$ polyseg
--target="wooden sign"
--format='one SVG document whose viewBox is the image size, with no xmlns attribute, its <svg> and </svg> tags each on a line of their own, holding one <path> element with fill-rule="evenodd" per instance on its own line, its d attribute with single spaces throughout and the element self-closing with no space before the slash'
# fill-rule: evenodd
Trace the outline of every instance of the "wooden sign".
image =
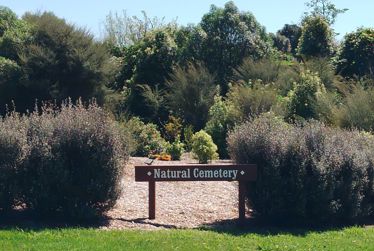
<svg viewBox="0 0 374 251">
<path fill-rule="evenodd" d="M 226 165 L 196 164 L 194 165 L 158 165 L 152 166 L 148 165 L 136 166 L 135 173 L 135 181 L 143 182 L 150 181 L 203 181 L 256 181 L 257 171 L 256 165 L 242 165 L 234 164 Z"/>
<path fill-rule="evenodd" d="M 144 182 L 149 182 L 149 219 L 155 219 L 156 213 L 156 182 L 171 181 L 239 181 L 239 217 L 240 223 L 243 223 L 245 218 L 245 207 L 246 187 L 246 183 L 252 181 L 256 181 L 257 175 L 257 166 L 252 164 L 247 164 L 243 165 L 239 164 L 220 164 L 216 165 L 208 164 L 193 164 L 189 165 L 141 165 L 135 166 L 135 181 Z"/>
</svg>

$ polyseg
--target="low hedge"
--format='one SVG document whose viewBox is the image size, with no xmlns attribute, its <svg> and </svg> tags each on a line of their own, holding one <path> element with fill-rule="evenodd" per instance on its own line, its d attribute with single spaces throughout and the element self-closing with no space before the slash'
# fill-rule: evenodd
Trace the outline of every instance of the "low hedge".
<svg viewBox="0 0 374 251">
<path fill-rule="evenodd" d="M 248 196 L 257 217 L 272 221 L 302 221 L 314 223 L 339 222 L 351 222 L 362 218 L 374 216 L 374 187 L 373 183 L 374 163 L 374 139 L 372 135 L 356 131 L 347 131 L 336 128 L 330 128 L 318 122 L 311 122 L 296 126 L 288 124 L 270 114 L 267 114 L 237 127 L 228 137 L 228 144 L 231 157 L 238 163 L 253 163 L 258 165 L 258 180 L 254 185 L 248 184 L 250 187 Z"/>
<path fill-rule="evenodd" d="M 113 206 L 120 194 L 120 183 L 127 153 L 116 124 L 110 119 L 102 109 L 93 104 L 86 108 L 81 104 L 73 105 L 69 103 L 62 105 L 58 112 L 50 107 L 45 107 L 42 111 L 38 111 L 28 116 L 17 116 L 18 120 L 24 120 L 23 127 L 19 130 L 17 138 L 22 139 L 22 146 L 27 149 L 27 153 L 19 156 L 13 154 L 4 159 L 4 163 L 13 163 L 12 168 L 18 171 L 12 174 L 13 180 L 17 180 L 17 198 L 13 201 L 19 201 L 41 216 L 59 216 L 77 219 L 90 218 L 101 214 Z M 18 124 L 17 119 L 8 116 L 1 122 L 2 126 L 12 120 Z M 10 134 L 17 129 L 8 128 Z"/>
</svg>

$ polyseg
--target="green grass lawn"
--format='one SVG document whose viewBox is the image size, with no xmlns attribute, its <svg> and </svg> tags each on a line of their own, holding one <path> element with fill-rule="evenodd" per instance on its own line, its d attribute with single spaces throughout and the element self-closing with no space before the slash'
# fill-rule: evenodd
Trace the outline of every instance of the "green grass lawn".
<svg viewBox="0 0 374 251">
<path fill-rule="evenodd" d="M 149 231 L 134 231 L 130 230 L 122 231 L 110 231 L 90 229 L 64 229 L 58 230 L 54 229 L 34 230 L 0 230 L 0 250 L 190 250 L 310 250 L 374 250 L 374 228 L 351 227 L 338 230 L 316 231 L 290 231 L 286 232 L 270 230 L 252 231 L 248 233 L 235 231 L 229 232 L 217 232 L 205 230 L 171 230 Z"/>
</svg>

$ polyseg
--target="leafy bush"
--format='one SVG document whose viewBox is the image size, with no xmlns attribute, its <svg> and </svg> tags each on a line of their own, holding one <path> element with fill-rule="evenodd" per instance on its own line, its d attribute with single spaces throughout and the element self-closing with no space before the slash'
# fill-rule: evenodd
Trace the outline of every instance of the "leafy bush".
<svg viewBox="0 0 374 251">
<path fill-rule="evenodd" d="M 210 135 L 205 132 L 204 130 L 200 130 L 200 131 L 194 134 L 192 138 L 192 151 L 199 161 L 199 163 L 208 163 L 208 161 L 218 158 L 217 150 L 217 146 L 214 143 Z"/>
<path fill-rule="evenodd" d="M 249 191 L 249 198 L 258 217 L 272 221 L 300 221 L 314 223 L 319 223 L 331 221 L 350 221 L 374 215 L 373 179 L 374 161 L 372 153 L 374 149 L 374 140 L 373 136 L 354 131 L 347 131 L 327 127 L 322 124 L 314 122 L 307 123 L 300 127 L 287 124 L 280 119 L 270 115 L 266 114 L 250 122 L 245 123 L 237 128 L 230 134 L 228 139 L 230 154 L 237 163 L 253 163 L 258 165 L 258 178 L 256 183 Z"/>
<path fill-rule="evenodd" d="M 60 111 L 56 112 L 52 109 L 44 108 L 40 115 L 36 112 L 30 115 L 27 135 L 29 140 L 30 154 L 23 171 L 25 201 L 27 206 L 43 216 L 61 216 L 73 218 L 90 218 L 98 215 L 114 206 L 121 192 L 120 183 L 124 162 L 127 154 L 121 140 L 119 131 L 115 124 L 109 119 L 105 112 L 93 103 L 86 110 L 80 102 L 75 106 L 68 103 L 63 105 Z"/>
<path fill-rule="evenodd" d="M 137 156 L 147 156 L 152 153 L 160 153 L 165 148 L 166 142 L 161 136 L 160 132 L 155 124 L 149 123 L 146 124 L 137 117 L 134 117 L 122 124 L 122 128 L 123 132 L 131 141 L 133 145 L 131 147 L 131 154 Z"/>
<path fill-rule="evenodd" d="M 185 150 L 187 151 L 191 151 L 192 147 L 192 139 L 194 132 L 193 127 L 192 125 L 188 125 L 183 128 L 183 139 L 185 143 Z"/>
<path fill-rule="evenodd" d="M 332 47 L 333 33 L 328 23 L 323 17 L 319 16 L 309 16 L 304 19 L 303 23 L 301 36 L 300 36 L 297 49 L 298 54 L 302 55 L 308 58 L 311 57 L 327 57 L 331 56 L 333 49 Z"/>
<path fill-rule="evenodd" d="M 181 157 L 184 151 L 184 144 L 178 139 L 175 140 L 175 141 L 171 143 L 167 143 L 166 152 L 167 153 L 171 155 L 172 160 L 180 160 Z"/>
<path fill-rule="evenodd" d="M 288 93 L 289 102 L 288 107 L 289 111 L 288 118 L 295 120 L 300 117 L 305 119 L 316 118 L 317 116 L 315 108 L 317 97 L 326 91 L 324 86 L 317 74 L 306 71 L 305 73 L 301 73 L 300 78 L 300 82 L 294 84 L 294 89 Z"/>
<path fill-rule="evenodd" d="M 363 130 L 369 131 L 373 131 L 374 127 L 374 89 L 372 88 L 365 89 L 360 86 L 355 86 L 352 92 L 347 94 L 347 95 L 343 101 L 343 103 L 336 111 L 337 122 L 339 126 L 347 128 L 357 128 Z"/>
<path fill-rule="evenodd" d="M 373 62 L 374 54 L 373 48 L 374 38 L 374 28 L 358 28 L 357 31 L 347 34 L 344 38 L 341 49 L 338 56 L 338 72 L 344 76 L 351 77 L 355 75 L 362 77 L 362 76 L 367 75 L 371 76 L 373 79 L 374 71 L 374 66 Z"/>
<path fill-rule="evenodd" d="M 277 103 L 277 91 L 273 84 L 269 84 L 265 85 L 259 82 L 252 83 L 241 85 L 234 85 L 230 90 L 228 94 L 228 101 L 232 103 L 236 114 L 234 115 L 240 120 L 244 120 L 250 117 L 254 117 L 264 112 L 270 111 L 273 106 Z"/>
<path fill-rule="evenodd" d="M 244 83 L 255 82 L 256 80 L 260 80 L 265 83 L 270 83 L 274 82 L 277 78 L 279 74 L 281 65 L 273 60 L 269 59 L 263 59 L 255 61 L 250 58 L 245 58 L 242 63 L 234 72 L 234 80 Z"/>
<path fill-rule="evenodd" d="M 222 158 L 227 158 L 228 156 L 226 140 L 227 134 L 230 129 L 234 126 L 235 120 L 235 112 L 231 101 L 224 101 L 221 96 L 215 96 L 215 102 L 209 111 L 209 119 L 206 125 L 205 130 L 212 138 L 214 142 L 217 146 L 219 155 Z"/>
<path fill-rule="evenodd" d="M 0 118 L 0 209 L 7 210 L 11 209 L 19 199 L 20 193 L 19 174 L 20 170 L 26 159 L 28 154 L 27 137 L 26 131 L 27 121 L 22 117 L 15 113 L 10 113 L 3 119 Z"/>
<path fill-rule="evenodd" d="M 168 102 L 170 109 L 187 123 L 192 125 L 198 130 L 204 127 L 205 123 L 206 123 L 209 109 L 214 101 L 214 97 L 217 92 L 217 87 L 215 83 L 215 78 L 204 66 L 189 64 L 186 69 L 179 67 L 177 67 L 171 76 L 167 84 L 169 88 L 169 92 L 167 96 Z"/>
</svg>

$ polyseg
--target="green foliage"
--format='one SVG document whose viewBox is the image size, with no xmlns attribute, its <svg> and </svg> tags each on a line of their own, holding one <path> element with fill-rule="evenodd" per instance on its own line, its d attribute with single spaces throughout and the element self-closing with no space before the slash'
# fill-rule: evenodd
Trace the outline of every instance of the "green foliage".
<svg viewBox="0 0 374 251">
<path fill-rule="evenodd" d="M 270 115 L 266 115 L 237 127 L 228 139 L 231 157 L 238 163 L 246 163 L 257 164 L 258 168 L 257 182 L 251 186 L 249 197 L 253 208 L 257 217 L 273 222 L 305 222 L 313 224 L 331 222 L 349 222 L 367 217 L 372 217 L 374 212 L 373 195 L 373 158 L 374 140 L 373 136 L 354 131 L 346 131 L 327 127 L 322 124 L 314 122 L 305 124 L 300 127 L 287 124 L 280 119 Z"/>
<path fill-rule="evenodd" d="M 374 130 L 374 88 L 365 89 L 360 86 L 355 86 L 352 92 L 347 95 L 342 104 L 336 111 L 337 122 L 339 126 L 347 128 L 356 128 L 361 130 L 370 131 Z"/>
<path fill-rule="evenodd" d="M 209 163 L 207 162 L 218 158 L 217 150 L 218 150 L 217 146 L 214 143 L 210 135 L 205 132 L 204 130 L 200 130 L 200 131 L 194 134 L 192 138 L 192 151 L 194 155 L 199 161 L 199 163 Z"/>
<path fill-rule="evenodd" d="M 374 28 L 359 28 L 357 31 L 347 34 L 344 38 L 341 49 L 338 56 L 339 59 L 338 64 L 338 72 L 344 76 L 351 77 L 356 75 L 360 77 L 367 75 L 371 76 L 372 79 L 374 75 L 374 52 L 373 48 L 374 40 Z"/>
<path fill-rule="evenodd" d="M 192 147 L 192 139 L 194 132 L 193 127 L 192 125 L 188 125 L 183 128 L 183 137 L 185 144 L 186 151 L 191 151 Z"/>
<path fill-rule="evenodd" d="M 339 76 L 335 75 L 335 68 L 332 62 L 327 58 L 310 58 L 309 60 L 305 61 L 304 68 L 312 72 L 317 74 L 326 88 L 326 89 L 330 90 L 334 90 L 339 83 L 341 82 L 341 76 L 339 79 Z"/>
<path fill-rule="evenodd" d="M 227 100 L 223 100 L 221 96 L 216 96 L 214 103 L 209 110 L 209 118 L 206 125 L 204 130 L 212 137 L 213 141 L 218 147 L 218 153 L 221 158 L 228 158 L 227 146 L 226 139 L 228 131 L 233 128 L 235 121 L 235 113 L 234 108 L 231 102 Z"/>
<path fill-rule="evenodd" d="M 300 55 L 307 57 L 327 57 L 331 56 L 332 52 L 332 38 L 333 34 L 331 29 L 325 19 L 319 16 L 314 17 L 308 17 L 304 20 L 302 28 L 302 33 L 299 41 L 297 50 Z"/>
<path fill-rule="evenodd" d="M 301 27 L 295 24 L 285 24 L 283 28 L 276 33 L 283 36 L 284 36 L 289 39 L 289 40 L 291 47 L 291 51 L 295 56 L 296 52 L 296 51 L 302 31 Z"/>
<path fill-rule="evenodd" d="M 259 82 L 255 82 L 245 85 L 233 85 L 228 94 L 228 101 L 232 103 L 234 108 L 234 117 L 236 118 L 237 122 L 245 120 L 251 117 L 255 117 L 260 114 L 266 112 L 270 111 L 277 102 L 277 90 L 273 84 L 269 84 L 265 85 Z"/>
<path fill-rule="evenodd" d="M 200 24 L 203 35 L 200 54 L 200 59 L 204 62 L 211 72 L 217 73 L 217 80 L 221 85 L 223 94 L 228 90 L 227 82 L 231 76 L 233 69 L 240 65 L 243 59 L 247 57 L 251 57 L 255 59 L 261 58 L 266 56 L 271 52 L 270 39 L 266 33 L 265 28 L 258 23 L 253 14 L 246 12 L 240 12 L 233 2 L 231 1 L 225 4 L 224 8 L 220 8 L 212 5 L 209 13 L 204 15 Z"/>
<path fill-rule="evenodd" d="M 122 60 L 123 64 L 114 82 L 110 84 L 111 88 L 118 91 L 127 90 L 129 95 L 125 101 L 129 111 L 133 114 L 141 117 L 147 120 L 151 120 L 162 115 L 163 109 L 162 100 L 163 96 L 162 92 L 165 87 L 165 80 L 172 71 L 172 67 L 177 57 L 177 48 L 174 39 L 174 30 L 167 28 L 168 29 L 157 30 L 148 33 L 142 40 L 131 46 L 123 48 Z M 153 105 L 158 104 L 159 106 L 157 110 Z M 145 108 L 143 103 L 149 103 Z"/>
<path fill-rule="evenodd" d="M 24 112 L 33 108 L 36 99 L 43 101 L 55 100 L 59 102 L 69 97 L 75 100 L 81 97 L 84 101 L 95 97 L 100 104 L 103 100 L 104 89 L 108 76 L 108 70 L 111 65 L 105 48 L 99 43 L 94 41 L 93 37 L 86 31 L 75 27 L 58 18 L 51 13 L 26 14 L 21 21 L 13 14 L 3 8 L 0 11 L 0 22 L 3 27 L 0 39 L 0 56 L 8 60 L 13 60 L 12 79 L 2 79 L 1 88 L 5 93 L 0 101 L 1 108 L 13 100 L 17 103 L 17 110 Z M 0 75 L 9 75 L 9 68 L 4 66 L 4 59 L 2 65 Z M 8 66 L 10 61 L 6 61 Z"/>
<path fill-rule="evenodd" d="M 165 147 L 166 143 L 162 137 L 160 132 L 155 124 L 149 123 L 146 124 L 137 117 L 134 117 L 129 120 L 122 123 L 122 127 L 123 133 L 127 138 L 129 138 L 132 143 L 131 150 L 130 154 L 136 156 L 147 156 L 153 153 L 158 153 L 162 152 Z"/>
<path fill-rule="evenodd" d="M 281 34 L 277 32 L 275 35 L 271 33 L 270 34 L 271 37 L 273 41 L 275 48 L 282 52 L 287 53 L 291 52 L 292 47 L 291 46 L 290 40 L 286 36 L 282 35 Z"/>
<path fill-rule="evenodd" d="M 305 119 L 316 118 L 317 114 L 315 108 L 315 106 L 318 96 L 326 92 L 325 88 L 317 74 L 307 71 L 300 74 L 300 82 L 294 84 L 294 88 L 289 92 L 288 97 L 289 101 L 288 106 L 288 113 L 287 117 L 292 120 L 296 120 L 301 117 Z"/>
<path fill-rule="evenodd" d="M 186 124 L 191 124 L 196 130 L 203 128 L 207 120 L 209 108 L 210 108 L 214 101 L 214 97 L 217 92 L 217 88 L 215 84 L 215 77 L 202 65 L 196 64 L 198 65 L 189 64 L 186 68 L 178 67 L 174 70 L 170 77 L 170 80 L 167 81 L 168 89 L 167 100 L 168 98 L 168 105 L 173 112 L 183 119 Z"/>
<path fill-rule="evenodd" d="M 27 23 L 22 20 L 18 19 L 15 13 L 8 8 L 0 6 L 0 57 L 4 57 L 13 60 L 19 60 L 19 55 L 24 49 L 25 45 L 30 42 L 30 38 L 31 36 L 30 31 L 30 27 Z"/>
<path fill-rule="evenodd" d="M 184 151 L 184 144 L 178 139 L 175 140 L 175 141 L 171 143 L 167 143 L 166 149 L 166 153 L 171 155 L 172 160 L 180 160 L 182 155 Z"/>
<path fill-rule="evenodd" d="M 312 11 L 309 13 L 305 13 L 306 15 L 319 16 L 323 17 L 330 25 L 334 25 L 337 15 L 344 13 L 349 9 L 340 9 L 336 8 L 335 4 L 331 3 L 331 1 L 329 0 L 310 0 L 310 1 L 306 3 L 306 6 Z"/>
<path fill-rule="evenodd" d="M 165 139 L 169 141 L 174 141 L 178 139 L 180 139 L 181 135 L 182 127 L 182 123 L 181 119 L 172 115 L 169 115 L 169 119 L 167 123 L 164 126 L 164 131 Z"/>
<path fill-rule="evenodd" d="M 245 58 L 241 65 L 234 70 L 234 80 L 245 84 L 259 80 L 266 84 L 274 82 L 277 79 L 281 69 L 280 63 L 268 58 L 259 60 L 256 61 L 250 58 Z"/>
<path fill-rule="evenodd" d="M 110 46 L 112 52 L 116 52 L 121 50 L 121 48 L 126 47 L 133 45 L 147 36 L 147 34 L 153 30 L 176 26 L 175 20 L 168 24 L 164 24 L 164 18 L 161 19 L 156 17 L 149 17 L 144 10 L 141 12 L 142 16 L 141 17 L 133 16 L 129 16 L 124 9 L 120 14 L 116 12 L 114 13 L 110 12 L 106 17 L 105 26 L 105 35 L 106 39 Z"/>
</svg>

